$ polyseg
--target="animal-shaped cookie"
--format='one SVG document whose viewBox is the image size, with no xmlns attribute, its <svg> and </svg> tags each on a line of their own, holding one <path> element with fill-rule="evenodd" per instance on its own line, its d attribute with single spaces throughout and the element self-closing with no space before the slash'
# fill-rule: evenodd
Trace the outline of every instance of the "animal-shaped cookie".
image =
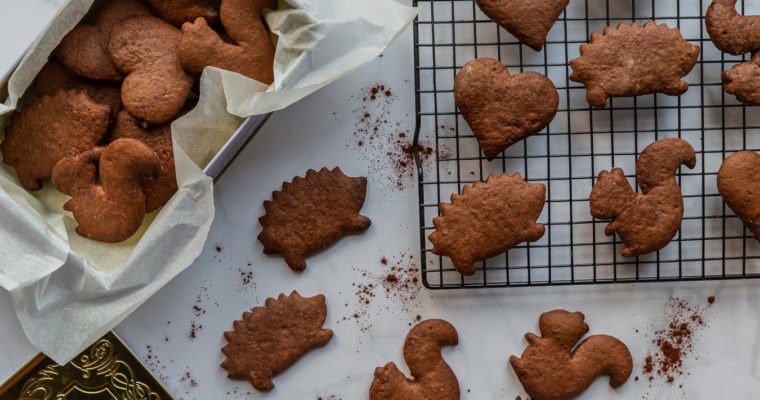
<svg viewBox="0 0 760 400">
<path fill-rule="evenodd" d="M 587 102 L 593 107 L 605 107 L 608 97 L 636 96 L 654 93 L 662 93 L 673 96 L 681 95 L 687 91 L 688 85 L 682 78 L 690 72 L 696 63 L 700 50 L 699 46 L 693 45 L 684 40 L 677 28 L 670 29 L 664 24 L 657 25 L 654 21 L 650 21 L 641 26 L 635 22 L 629 25 L 620 22 L 617 28 L 606 27 L 603 34 L 592 32 L 590 44 L 581 44 L 580 49 L 581 57 L 569 61 L 573 71 L 568 79 L 587 85 Z"/>
<path fill-rule="evenodd" d="M 528 344 L 521 357 L 511 356 L 509 361 L 528 395 L 534 400 L 567 400 L 577 396 L 587 389 L 598 376 L 606 374 L 610 376 L 610 386 L 617 388 L 627 381 L 632 371 L 632 357 L 626 345 L 616 338 L 606 335 L 593 335 L 576 344 L 590 329 L 584 321 L 584 315 L 579 312 L 572 313 L 564 310 L 554 310 L 542 314 L 539 319 L 540 337 L 528 332 L 525 336 Z"/>
<path fill-rule="evenodd" d="M 433 218 L 433 223 L 436 229 L 429 237 L 434 246 L 431 252 L 450 257 L 455 268 L 464 275 L 472 275 L 476 272 L 474 261 L 484 260 L 504 252 L 522 242 L 535 241 L 542 237 L 545 231 L 544 225 L 535 223 L 545 206 L 546 187 L 539 183 L 528 183 L 517 173 L 511 176 L 505 173 L 499 176 L 490 174 L 485 182 L 477 182 L 471 186 L 464 186 L 461 195 L 455 193 L 451 195 L 451 204 L 440 203 L 441 216 Z"/>
<path fill-rule="evenodd" d="M 724 89 L 727 93 L 735 95 L 737 99 L 743 103 L 751 105 L 760 105 L 760 50 L 753 55 L 751 60 L 737 64 L 728 71 L 723 72 L 722 79 Z"/>
<path fill-rule="evenodd" d="M 621 251 L 622 256 L 633 257 L 659 250 L 669 244 L 680 228 L 684 210 L 683 199 L 675 174 L 681 164 L 693 169 L 696 163 L 696 154 L 691 145 L 682 139 L 671 138 L 657 141 L 646 147 L 639 157 L 636 167 L 637 180 L 643 194 L 637 195 L 631 187 L 622 170 L 618 168 L 601 172 L 590 196 L 590 212 L 596 218 L 614 220 L 605 227 L 605 233 L 610 236 L 618 233 L 625 246 Z"/>
<path fill-rule="evenodd" d="M 322 329 L 327 313 L 324 295 L 319 295 L 309 298 L 304 298 L 294 291 L 289 297 L 281 293 L 277 299 L 267 298 L 264 307 L 254 307 L 251 312 L 244 312 L 241 320 L 233 321 L 233 331 L 224 332 L 224 337 L 228 343 L 221 350 L 227 358 L 220 366 L 229 372 L 228 378 L 239 379 L 248 379 L 255 389 L 268 392 L 275 387 L 271 378 L 288 368 L 310 350 L 324 346 L 334 336 L 330 329 Z"/>
<path fill-rule="evenodd" d="M 760 16 L 743 16 L 739 14 L 736 8 L 737 0 L 713 0 L 705 15 L 705 21 L 706 29 L 711 39 L 717 48 L 729 54 L 738 55 L 755 51 L 760 50 Z"/>
<path fill-rule="evenodd" d="M 540 131 L 550 123 L 556 114 L 559 103 L 559 97 L 554 85 L 547 77 L 535 72 L 527 72 L 511 76 L 507 69 L 498 60 L 487 58 L 478 58 L 466 63 L 456 75 L 454 86 L 454 97 L 457 106 L 475 135 L 486 158 L 492 160 L 506 148 L 522 139 Z"/>
<path fill-rule="evenodd" d="M 112 139 L 129 138 L 140 140 L 152 148 L 159 158 L 161 170 L 159 179 L 147 178 L 142 187 L 146 197 L 146 212 L 151 212 L 163 206 L 174 194 L 178 190 L 174 160 L 171 131 L 171 123 L 167 123 L 143 129 L 137 120 L 125 111 L 121 111 L 117 117 L 112 130 Z"/>
<path fill-rule="evenodd" d="M 569 0 L 474 0 L 480 9 L 491 19 L 512 34 L 519 40 L 534 50 L 539 51 L 543 48 L 548 33 L 558 18 L 569 4 Z"/>
<path fill-rule="evenodd" d="M 178 46 L 182 31 L 162 20 L 151 16 L 139 16 L 127 19 L 117 24 L 111 32 L 108 50 L 114 65 L 126 75 L 121 88 L 121 94 L 124 107 L 132 116 L 150 125 L 161 124 L 173 118 L 183 106 L 193 84 L 193 77 L 183 69 L 179 59 Z"/>
<path fill-rule="evenodd" d="M 210 21 L 216 20 L 218 14 L 212 5 L 210 0 L 147 0 L 155 14 L 176 26 L 180 26 L 186 22 L 191 22 L 198 18 L 203 18 Z"/>
<path fill-rule="evenodd" d="M 79 76 L 99 80 L 119 81 L 124 77 L 111 62 L 108 52 L 109 37 L 114 26 L 119 22 L 130 17 L 142 15 L 151 15 L 148 7 L 139 0 L 109 0 L 97 13 L 94 20 L 94 25 L 78 25 L 63 38 L 56 51 L 58 57 L 64 65 Z"/>
<path fill-rule="evenodd" d="M 3 161 L 15 169 L 22 186 L 29 190 L 38 190 L 42 187 L 41 180 L 49 178 L 56 163 L 64 156 L 90 150 L 103 140 L 109 128 L 111 113 L 111 107 L 96 102 L 83 91 L 71 90 L 61 90 L 52 95 L 39 96 L 12 117 L 11 122 L 5 132 L 5 137 L 0 146 L 3 156 Z"/>
<path fill-rule="evenodd" d="M 403 355 L 410 372 L 412 379 L 407 379 L 392 361 L 383 367 L 376 368 L 373 381 L 369 391 L 369 400 L 460 400 L 460 390 L 457 377 L 441 355 L 441 347 L 445 345 L 456 345 L 458 341 L 458 335 L 456 329 L 446 321 L 438 319 L 422 321 L 408 333 L 403 350 Z"/>
<path fill-rule="evenodd" d="M 208 65 L 240 73 L 265 84 L 271 84 L 274 80 L 273 67 L 275 48 L 268 31 L 262 19 L 262 9 L 277 9 L 277 3 L 273 0 L 222 0 L 220 11 L 220 19 L 227 33 L 235 43 L 227 43 L 208 25 L 205 19 L 199 18 L 193 23 L 187 23 L 182 26 L 182 39 L 180 43 L 180 52 L 183 66 L 189 71 L 200 73 Z"/>
<path fill-rule="evenodd" d="M 116 85 L 105 83 L 96 84 L 84 81 L 74 74 L 66 69 L 58 60 L 52 59 L 44 66 L 35 79 L 34 84 L 37 96 L 46 95 L 52 95 L 61 90 L 66 90 L 75 89 L 84 91 L 96 102 L 110 106 L 114 115 L 122 109 L 120 87 Z"/>
<path fill-rule="evenodd" d="M 312 170 L 307 171 L 305 178 L 295 177 L 292 182 L 283 183 L 282 190 L 273 192 L 272 199 L 264 202 L 266 214 L 258 219 L 263 229 L 257 238 L 264 246 L 264 254 L 282 254 L 290 268 L 300 271 L 306 268 L 305 257 L 329 246 L 348 233 L 365 231 L 372 223 L 368 218 L 359 214 L 364 203 L 366 192 L 366 178 L 362 177 L 356 178 L 348 177 L 338 168 L 331 170 L 323 167 L 319 172 Z"/>
<path fill-rule="evenodd" d="M 73 197 L 63 205 L 65 210 L 71 211 L 78 224 L 76 232 L 84 237 L 99 241 L 112 243 L 121 242 L 132 236 L 139 229 L 145 215 L 145 196 L 142 185 L 146 177 L 157 179 L 160 173 L 160 161 L 152 149 L 140 141 L 133 139 L 119 139 L 110 143 L 107 147 L 81 153 L 61 159 L 54 167 L 51 180 L 58 190 Z"/>
<path fill-rule="evenodd" d="M 729 207 L 735 212 L 758 241 L 760 243 L 760 155 L 750 151 L 739 151 L 726 158 L 722 164 L 717 176 L 717 184 L 719 192 Z"/>
</svg>

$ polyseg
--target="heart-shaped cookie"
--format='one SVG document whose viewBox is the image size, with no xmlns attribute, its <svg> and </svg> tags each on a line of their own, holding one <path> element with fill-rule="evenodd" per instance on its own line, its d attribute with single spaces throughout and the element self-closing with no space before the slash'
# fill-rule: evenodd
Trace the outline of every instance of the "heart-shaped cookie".
<svg viewBox="0 0 760 400">
<path fill-rule="evenodd" d="M 749 151 L 739 151 L 725 159 L 718 173 L 717 182 L 719 192 L 727 204 L 744 223 L 747 228 L 752 232 L 756 240 L 760 241 L 760 154 Z"/>
<path fill-rule="evenodd" d="M 509 72 L 498 60 L 487 58 L 478 58 L 466 63 L 456 75 L 454 86 L 454 95 L 456 104 L 477 139 L 486 158 L 490 161 L 506 148 L 522 139 L 540 131 L 550 123 L 558 109 L 559 97 L 554 84 L 546 77 L 536 72 L 526 72 L 512 76 Z"/>
<path fill-rule="evenodd" d="M 568 4 L 570 0 L 475 0 L 476 3 L 486 15 L 513 35 L 519 40 L 536 51 L 540 51 L 544 44 L 548 33 Z"/>
</svg>

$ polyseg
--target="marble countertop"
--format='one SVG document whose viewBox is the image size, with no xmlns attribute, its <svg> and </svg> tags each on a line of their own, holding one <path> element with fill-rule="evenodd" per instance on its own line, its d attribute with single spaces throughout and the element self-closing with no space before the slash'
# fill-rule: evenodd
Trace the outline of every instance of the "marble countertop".
<svg viewBox="0 0 760 400">
<path fill-rule="evenodd" d="M 448 291 L 430 291 L 416 284 L 404 289 L 383 287 L 382 279 L 394 266 L 405 272 L 419 267 L 420 254 L 417 186 L 414 167 L 403 163 L 396 140 L 410 140 L 415 128 L 413 35 L 408 31 L 379 59 L 284 110 L 274 114 L 215 185 L 216 218 L 201 257 L 114 329 L 178 399 L 262 398 L 297 399 L 366 399 L 374 368 L 394 360 L 404 371 L 401 349 L 407 330 L 419 318 L 446 318 L 459 330 L 460 343 L 442 353 L 458 376 L 464 399 L 512 399 L 526 396 L 507 360 L 511 354 L 519 355 L 526 345 L 523 334 L 536 331 L 539 314 L 557 308 L 583 311 L 593 334 L 604 333 L 618 337 L 630 347 L 635 364 L 631 380 L 616 391 L 609 387 L 607 379 L 597 379 L 581 399 L 749 398 L 760 390 L 760 316 L 756 304 L 759 292 L 757 281 L 692 282 Z M 368 176 L 367 199 L 362 213 L 374 221 L 368 232 L 343 239 L 334 246 L 308 259 L 309 267 L 302 273 L 293 273 L 278 256 L 266 256 L 256 239 L 263 202 L 283 183 L 311 168 L 340 166 L 346 174 Z M 269 394 L 258 393 L 245 381 L 230 381 L 219 365 L 225 357 L 219 350 L 225 343 L 222 335 L 243 312 L 280 293 L 296 290 L 305 295 L 326 294 L 329 316 L 325 326 L 335 331 L 335 338 L 324 348 L 314 351 L 274 379 L 277 388 Z M 24 1 L 0 0 L 7 22 L 0 26 L 0 72 L 10 67 L 53 13 L 59 1 Z M 657 338 L 682 316 L 698 315 L 703 323 L 693 326 L 692 345 L 683 355 L 683 362 L 672 383 L 659 374 L 644 374 L 646 356 L 657 352 Z M 8 295 L 0 290 L 0 381 L 6 379 L 36 353 L 16 320 Z M 382 84 L 392 95 L 368 102 L 366 94 Z M 366 125 L 365 112 L 381 123 Z M 716 296 L 715 304 L 707 303 L 708 296 Z M 367 133 L 377 126 L 379 134 Z"/>
</svg>

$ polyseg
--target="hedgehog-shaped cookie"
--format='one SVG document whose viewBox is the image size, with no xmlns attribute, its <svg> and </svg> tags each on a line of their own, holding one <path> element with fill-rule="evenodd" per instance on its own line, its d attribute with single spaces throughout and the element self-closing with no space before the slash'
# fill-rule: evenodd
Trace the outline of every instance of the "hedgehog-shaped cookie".
<svg viewBox="0 0 760 400">
<path fill-rule="evenodd" d="M 688 84 L 680 79 L 690 72 L 696 63 L 700 50 L 699 46 L 693 45 L 684 40 L 677 28 L 670 29 L 667 25 L 650 21 L 641 26 L 635 22 L 630 25 L 620 23 L 617 28 L 605 27 L 603 35 L 595 32 L 591 34 L 591 43 L 580 45 L 580 57 L 569 61 L 573 71 L 569 79 L 587 85 L 587 102 L 593 107 L 605 107 L 608 96 L 615 97 L 636 96 L 654 93 L 664 93 L 673 97 L 687 92 Z"/>
<path fill-rule="evenodd" d="M 275 388 L 271 378 L 286 369 L 311 350 L 325 345 L 333 336 L 332 330 L 322 328 L 327 316 L 327 311 L 324 295 L 319 295 L 305 299 L 294 290 L 289 297 L 281 293 L 277 299 L 269 298 L 265 301 L 265 307 L 254 307 L 251 312 L 244 312 L 242 320 L 233 321 L 233 331 L 224 332 L 224 336 L 228 343 L 221 350 L 228 357 L 220 366 L 228 371 L 228 377 L 238 379 L 248 379 L 255 388 L 262 391 L 268 391 Z"/>
<path fill-rule="evenodd" d="M 433 223 L 436 229 L 429 237 L 434 246 L 431 252 L 450 257 L 456 269 L 464 275 L 473 275 L 476 271 L 474 262 L 491 258 L 525 241 L 535 241 L 542 237 L 545 230 L 544 225 L 535 223 L 544 208 L 546 190 L 543 184 L 526 182 L 518 173 L 511 176 L 505 173 L 500 176 L 490 174 L 485 182 L 477 182 L 472 186 L 464 186 L 461 195 L 455 193 L 451 195 L 451 204 L 444 203 L 440 204 L 441 216 L 434 218 Z"/>
<path fill-rule="evenodd" d="M 356 178 L 348 177 L 338 168 L 331 170 L 323 167 L 319 172 L 309 169 L 304 178 L 295 177 L 292 182 L 283 183 L 282 190 L 273 192 L 272 199 L 264 202 L 266 214 L 258 219 L 263 228 L 257 239 L 264 245 L 264 254 L 282 254 L 288 266 L 297 271 L 305 270 L 306 264 L 304 257 L 329 246 L 348 233 L 365 231 L 372 223 L 368 218 L 359 214 L 364 202 L 366 193 L 366 178 L 362 177 Z"/>
</svg>

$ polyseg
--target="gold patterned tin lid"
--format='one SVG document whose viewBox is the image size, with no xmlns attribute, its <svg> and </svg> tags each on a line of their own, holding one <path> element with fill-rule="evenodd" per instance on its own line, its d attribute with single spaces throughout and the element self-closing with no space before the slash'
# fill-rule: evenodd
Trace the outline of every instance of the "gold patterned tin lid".
<svg viewBox="0 0 760 400">
<path fill-rule="evenodd" d="M 35 357 L 0 387 L 0 400 L 85 400 L 90 399 L 105 400 L 169 400 L 174 399 L 146 367 L 112 331 L 103 337 L 67 364 L 62 366 L 57 364 L 42 354 Z"/>
</svg>

